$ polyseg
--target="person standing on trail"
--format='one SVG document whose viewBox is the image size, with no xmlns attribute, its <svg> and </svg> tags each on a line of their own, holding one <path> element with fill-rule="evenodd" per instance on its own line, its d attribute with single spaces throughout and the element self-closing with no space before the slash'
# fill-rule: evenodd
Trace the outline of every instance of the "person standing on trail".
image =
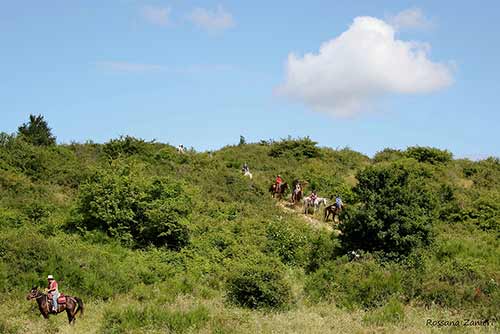
<svg viewBox="0 0 500 334">
<path fill-rule="evenodd" d="M 58 284 L 56 280 L 54 279 L 53 275 L 48 275 L 47 280 L 48 278 L 48 289 L 47 287 L 49 299 L 50 298 L 52 298 L 53 303 L 52 304 L 52 310 L 57 313 L 57 300 L 59 296 Z"/>
</svg>

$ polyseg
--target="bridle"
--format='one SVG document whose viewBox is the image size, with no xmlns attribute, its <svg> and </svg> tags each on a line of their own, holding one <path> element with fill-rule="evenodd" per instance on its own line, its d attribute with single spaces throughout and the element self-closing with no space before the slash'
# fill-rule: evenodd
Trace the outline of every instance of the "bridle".
<svg viewBox="0 0 500 334">
<path fill-rule="evenodd" d="M 32 291 L 29 295 L 29 299 L 33 299 L 37 300 L 46 296 L 46 295 L 41 292 L 38 290 L 36 290 L 36 296 L 35 294 L 34 296 Z"/>
</svg>

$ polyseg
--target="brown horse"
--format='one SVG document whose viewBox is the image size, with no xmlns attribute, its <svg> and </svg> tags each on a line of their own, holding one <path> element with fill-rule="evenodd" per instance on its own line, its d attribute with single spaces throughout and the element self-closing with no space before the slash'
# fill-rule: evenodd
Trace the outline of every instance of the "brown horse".
<svg viewBox="0 0 500 334">
<path fill-rule="evenodd" d="M 277 186 L 275 183 L 271 185 L 270 189 L 269 190 L 272 194 L 273 198 L 277 197 L 277 198 L 281 199 L 285 192 L 288 188 L 288 184 L 285 182 L 280 185 L 279 190 Z"/>
<path fill-rule="evenodd" d="M 335 217 L 339 215 L 342 210 L 343 206 L 340 208 L 337 207 L 336 203 L 335 203 L 326 207 L 324 211 L 324 221 L 328 221 L 328 220 L 331 214 L 332 216 L 332 220 L 335 221 Z"/>
<path fill-rule="evenodd" d="M 66 311 L 68 318 L 69 323 L 72 324 L 75 322 L 76 313 L 80 312 L 83 317 L 84 307 L 83 301 L 77 297 L 66 296 L 66 303 L 62 304 L 58 303 L 57 311 L 52 311 L 52 302 L 46 294 L 39 291 L 37 287 L 33 287 L 30 292 L 25 299 L 30 300 L 35 299 L 38 305 L 40 312 L 45 319 L 48 319 L 49 314 L 58 314 L 64 311 Z"/>
</svg>

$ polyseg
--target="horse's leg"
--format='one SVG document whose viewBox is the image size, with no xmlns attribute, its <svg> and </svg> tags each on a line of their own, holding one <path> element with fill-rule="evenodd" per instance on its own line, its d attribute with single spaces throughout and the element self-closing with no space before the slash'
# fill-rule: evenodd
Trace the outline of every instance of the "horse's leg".
<svg viewBox="0 0 500 334">
<path fill-rule="evenodd" d="M 65 309 L 67 314 L 69 324 L 71 325 L 74 324 L 75 320 L 75 314 L 74 312 L 76 308 L 76 304 L 68 297 L 67 297 Z"/>
</svg>

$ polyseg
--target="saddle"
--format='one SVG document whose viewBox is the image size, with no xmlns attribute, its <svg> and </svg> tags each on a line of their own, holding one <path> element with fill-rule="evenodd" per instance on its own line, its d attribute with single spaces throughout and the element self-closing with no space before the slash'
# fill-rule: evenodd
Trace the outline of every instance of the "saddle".
<svg viewBox="0 0 500 334">
<path fill-rule="evenodd" d="M 58 296 L 57 303 L 60 304 L 66 304 L 66 296 L 64 294 L 60 293 L 59 298 Z"/>
</svg>

